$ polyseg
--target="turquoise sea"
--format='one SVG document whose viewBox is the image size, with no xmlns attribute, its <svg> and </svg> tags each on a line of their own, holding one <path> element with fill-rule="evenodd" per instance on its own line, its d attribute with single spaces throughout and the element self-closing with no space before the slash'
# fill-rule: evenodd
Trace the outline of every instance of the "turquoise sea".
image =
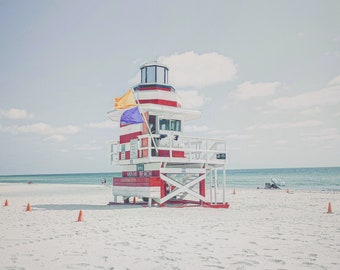
<svg viewBox="0 0 340 270">
<path fill-rule="evenodd" d="M 271 178 L 277 178 L 284 181 L 287 185 L 283 188 L 314 190 L 340 190 L 340 167 L 325 167 L 321 168 L 291 168 L 269 169 L 251 169 L 227 170 L 227 187 L 232 188 L 242 187 L 247 188 L 264 188 L 266 182 L 270 182 Z M 113 172 L 110 173 L 107 172 L 103 173 L 83 173 L 61 174 L 18 175 L 0 175 L 0 183 L 26 183 L 63 184 L 81 184 L 94 185 L 101 184 L 102 179 L 106 179 L 107 184 L 111 183 L 112 178 L 121 175 L 121 173 Z M 221 170 L 218 177 L 220 181 L 222 178 Z"/>
</svg>

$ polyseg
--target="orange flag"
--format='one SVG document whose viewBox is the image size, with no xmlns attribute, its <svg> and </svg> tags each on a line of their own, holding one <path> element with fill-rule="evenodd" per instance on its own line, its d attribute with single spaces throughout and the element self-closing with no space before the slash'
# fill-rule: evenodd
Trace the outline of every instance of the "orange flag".
<svg viewBox="0 0 340 270">
<path fill-rule="evenodd" d="M 134 107 L 138 105 L 137 104 L 135 101 L 134 96 L 132 91 L 134 90 L 130 89 L 129 91 L 122 96 L 114 99 L 114 108 L 117 110 L 121 110 Z"/>
</svg>

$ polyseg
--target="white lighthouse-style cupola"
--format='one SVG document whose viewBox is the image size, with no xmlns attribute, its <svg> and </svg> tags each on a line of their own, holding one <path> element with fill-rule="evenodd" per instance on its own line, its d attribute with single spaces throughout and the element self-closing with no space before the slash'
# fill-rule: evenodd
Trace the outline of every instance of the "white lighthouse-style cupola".
<svg viewBox="0 0 340 270">
<path fill-rule="evenodd" d="M 166 66 L 156 62 L 152 63 L 151 63 L 143 65 L 140 69 L 141 69 L 141 84 L 163 84 L 167 85 L 168 83 L 168 69 Z"/>
<path fill-rule="evenodd" d="M 175 88 L 168 84 L 169 74 L 168 67 L 157 62 L 153 62 L 141 66 L 141 78 L 140 83 L 123 96 L 115 99 L 115 110 L 108 112 L 108 116 L 111 120 L 120 122 L 119 139 L 111 142 L 111 164 L 122 166 L 122 177 L 114 177 L 112 191 L 114 198 L 114 203 L 118 203 L 118 198 L 122 196 L 124 203 L 128 203 L 133 198 L 141 198 L 149 204 L 156 203 L 161 206 L 171 203 L 187 203 L 213 207 L 229 207 L 225 200 L 226 178 L 226 143 L 221 140 L 186 137 L 183 133 L 183 127 L 187 121 L 198 119 L 201 115 L 200 111 L 182 108 L 180 99 L 176 92 Z M 222 198 L 222 203 L 217 200 L 219 193 Z M 222 175 L 217 173 L 217 169 L 222 169 Z M 210 190 L 210 192 L 206 192 L 206 187 Z"/>
<path fill-rule="evenodd" d="M 162 105 L 174 107 L 181 107 L 180 100 L 176 93 L 175 89 L 170 85 L 168 83 L 168 77 L 169 69 L 164 65 L 154 62 L 141 66 L 141 81 L 139 85 L 134 88 L 138 96 L 140 104 L 146 104 L 146 103 Z"/>
</svg>

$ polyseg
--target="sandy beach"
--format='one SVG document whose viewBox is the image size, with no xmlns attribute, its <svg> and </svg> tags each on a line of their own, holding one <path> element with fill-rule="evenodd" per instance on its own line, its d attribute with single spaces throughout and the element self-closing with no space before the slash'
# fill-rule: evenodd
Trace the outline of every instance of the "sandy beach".
<svg viewBox="0 0 340 270">
<path fill-rule="evenodd" d="M 229 209 L 213 209 L 197 207 L 181 208 L 165 207 L 117 206 L 107 205 L 112 199 L 110 186 L 36 184 L 32 184 L 0 184 L 0 197 L 1 201 L 0 216 L 0 269 L 340 269 L 340 193 L 329 191 L 305 191 L 293 190 L 288 194 L 285 190 L 237 189 L 234 196 L 231 188 L 227 190 Z M 83 211 L 84 222 L 77 222 L 79 210 Z M 333 213 L 327 215 L 328 202 L 331 202 Z M 32 210 L 26 213 L 26 207 L 29 202 Z M 9 205 L 4 207 L 7 198 Z"/>
</svg>

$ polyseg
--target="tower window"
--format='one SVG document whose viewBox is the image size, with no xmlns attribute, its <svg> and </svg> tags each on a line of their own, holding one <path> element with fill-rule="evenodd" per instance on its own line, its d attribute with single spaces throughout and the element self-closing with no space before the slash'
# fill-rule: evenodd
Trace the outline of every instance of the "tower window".
<svg viewBox="0 0 340 270">
<path fill-rule="evenodd" d="M 141 83 L 146 83 L 146 68 L 142 68 L 141 71 Z"/>
<path fill-rule="evenodd" d="M 147 66 L 146 82 L 148 83 L 152 83 L 156 81 L 156 67 L 154 66 L 149 66 L 148 68 Z"/>
<path fill-rule="evenodd" d="M 179 120 L 160 119 L 160 130 L 166 130 L 177 131 L 181 131 L 181 121 Z"/>
<path fill-rule="evenodd" d="M 151 65 L 149 66 L 145 66 L 141 68 L 141 83 L 154 83 L 167 84 L 168 82 L 168 70 L 166 67 L 155 65 Z"/>
<path fill-rule="evenodd" d="M 171 130 L 176 131 L 181 131 L 181 121 L 179 120 L 171 120 Z"/>
<path fill-rule="evenodd" d="M 167 130 L 171 129 L 169 127 L 169 122 L 171 122 L 167 119 L 160 119 L 160 130 Z"/>
</svg>

